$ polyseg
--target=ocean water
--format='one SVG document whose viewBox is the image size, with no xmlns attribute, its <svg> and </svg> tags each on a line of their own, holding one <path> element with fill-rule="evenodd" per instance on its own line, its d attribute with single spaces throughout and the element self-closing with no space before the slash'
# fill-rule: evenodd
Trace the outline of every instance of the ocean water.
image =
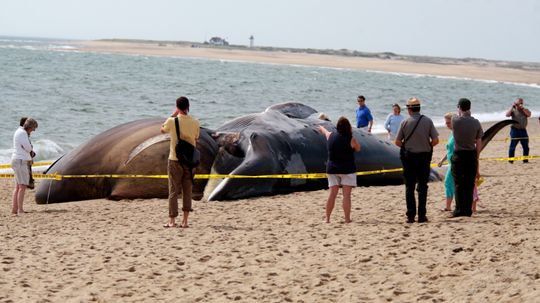
<svg viewBox="0 0 540 303">
<path fill-rule="evenodd" d="M 393 103 L 405 104 L 407 97 L 416 96 L 423 100 L 422 112 L 432 118 L 436 125 L 443 125 L 443 114 L 456 110 L 457 99 L 467 96 L 473 103 L 473 115 L 482 121 L 495 121 L 504 119 L 504 112 L 518 96 L 524 98 L 526 105 L 537 117 L 540 111 L 540 84 L 507 83 L 456 78 L 329 68 L 238 62 L 219 60 L 109 54 L 74 51 L 74 42 L 58 40 L 0 37 L 0 164 L 8 163 L 11 155 L 12 135 L 23 115 L 36 118 L 40 127 L 32 135 L 32 141 L 37 151 L 38 160 L 53 160 L 94 136 L 114 126 L 137 119 L 152 117 L 167 117 L 174 109 L 175 99 L 183 94 L 191 99 L 191 114 L 198 118 L 205 127 L 214 128 L 231 119 L 248 113 L 261 112 L 270 105 L 288 101 L 301 102 L 327 114 L 335 122 L 339 116 L 345 116 L 353 121 L 357 95 L 364 95 L 375 118 L 374 132 L 383 132 L 383 123 Z"/>
</svg>

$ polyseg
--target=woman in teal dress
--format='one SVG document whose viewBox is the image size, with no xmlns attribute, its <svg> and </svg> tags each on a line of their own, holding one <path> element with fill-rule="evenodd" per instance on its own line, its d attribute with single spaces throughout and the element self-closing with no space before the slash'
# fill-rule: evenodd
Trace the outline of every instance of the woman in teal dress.
<svg viewBox="0 0 540 303">
<path fill-rule="evenodd" d="M 451 211 L 451 205 L 454 195 L 454 180 L 451 171 L 451 161 L 448 161 L 448 167 L 445 178 L 445 184 L 446 206 L 442 209 L 446 211 Z M 447 154 L 439 161 L 438 166 L 441 167 L 445 160 L 452 158 L 454 151 L 455 143 L 452 131 L 449 136 L 447 144 L 446 143 Z M 448 129 L 452 130 L 452 117 L 456 114 L 452 113 L 448 113 L 444 115 L 445 123 Z"/>
</svg>

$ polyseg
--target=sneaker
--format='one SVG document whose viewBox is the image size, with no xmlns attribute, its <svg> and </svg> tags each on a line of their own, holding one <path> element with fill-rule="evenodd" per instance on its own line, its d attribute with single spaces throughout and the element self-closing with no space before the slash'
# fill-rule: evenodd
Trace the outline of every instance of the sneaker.
<svg viewBox="0 0 540 303">
<path fill-rule="evenodd" d="M 514 161 L 511 160 L 507 161 L 511 164 L 513 164 Z"/>
<path fill-rule="evenodd" d="M 424 216 L 425 217 L 419 217 L 418 222 L 419 223 L 424 223 L 428 222 L 428 218 Z"/>
<path fill-rule="evenodd" d="M 406 221 L 406 223 L 414 223 L 415 221 L 414 217 L 408 217 Z"/>
</svg>

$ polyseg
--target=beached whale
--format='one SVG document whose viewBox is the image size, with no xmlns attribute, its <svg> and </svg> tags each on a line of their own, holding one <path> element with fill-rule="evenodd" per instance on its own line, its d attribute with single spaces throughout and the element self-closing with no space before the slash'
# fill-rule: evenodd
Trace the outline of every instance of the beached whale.
<svg viewBox="0 0 540 303">
<path fill-rule="evenodd" d="M 106 198 L 115 200 L 122 199 L 151 198 L 166 198 L 168 194 L 168 179 L 128 178 L 94 178 L 93 175 L 113 174 L 148 175 L 166 175 L 170 140 L 169 135 L 160 133 L 160 127 L 165 120 L 161 118 L 152 118 L 130 122 L 110 129 L 96 136 L 60 158 L 47 169 L 46 174 L 74 175 L 90 175 L 86 178 L 70 178 L 59 181 L 53 180 L 45 180 L 41 182 L 36 191 L 36 202 L 40 204 Z M 210 136 L 210 131 L 201 127 L 200 137 L 197 146 L 201 154 L 201 165 L 196 169 L 196 173 L 203 174 L 209 173 L 211 167 L 218 148 L 216 141 Z M 201 199 L 207 180 L 198 178 L 193 186 L 194 199 Z"/>
<path fill-rule="evenodd" d="M 326 138 L 318 132 L 318 126 L 322 125 L 330 131 L 336 131 L 335 127 L 331 122 L 319 119 L 319 113 L 311 107 L 298 103 L 285 103 L 272 106 L 260 113 L 243 116 L 226 123 L 216 130 L 216 136 L 220 148 L 211 171 L 216 174 L 249 175 L 322 173 L 324 173 L 327 157 Z M 208 200 L 223 200 L 236 199 L 254 196 L 279 194 L 299 191 L 323 189 L 327 187 L 326 178 L 312 179 L 281 178 L 271 179 L 247 179 L 226 178 L 209 180 L 205 190 L 205 195 Z M 354 129 L 353 133 L 362 146 L 361 151 L 356 154 L 356 165 L 359 171 L 365 171 L 400 168 L 399 149 L 391 143 L 358 129 Z M 401 184 L 403 180 L 401 172 L 388 173 L 358 176 L 358 185 L 380 185 Z"/>
<path fill-rule="evenodd" d="M 201 164 L 197 169 L 197 174 L 256 175 L 324 173 L 327 156 L 326 139 L 316 130 L 319 124 L 334 132 L 335 127 L 331 122 L 319 119 L 316 109 L 297 103 L 284 103 L 269 107 L 264 112 L 243 116 L 226 123 L 214 131 L 201 128 L 201 137 L 197 146 L 201 152 Z M 61 158 L 45 172 L 65 175 L 91 175 L 114 174 L 165 175 L 169 146 L 169 136 L 158 133 L 162 118 L 133 121 L 113 128 L 98 135 Z M 105 198 L 114 199 L 167 198 L 167 179 L 147 179 L 81 178 L 41 182 L 36 192 L 37 204 Z M 193 191 L 194 199 L 200 199 L 205 196 L 207 200 L 229 200 L 257 196 L 323 189 L 327 187 L 326 179 L 277 178 L 253 179 L 224 178 L 220 179 L 196 179 Z M 363 147 L 356 155 L 357 171 L 367 171 L 400 168 L 399 149 L 391 143 L 355 128 L 353 134 Z M 401 171 L 369 175 L 358 176 L 358 185 L 391 185 L 404 183 Z M 486 143 L 501 129 L 513 120 L 506 120 L 496 124 L 485 133 Z M 431 179 L 439 178 L 434 171 Z"/>
</svg>

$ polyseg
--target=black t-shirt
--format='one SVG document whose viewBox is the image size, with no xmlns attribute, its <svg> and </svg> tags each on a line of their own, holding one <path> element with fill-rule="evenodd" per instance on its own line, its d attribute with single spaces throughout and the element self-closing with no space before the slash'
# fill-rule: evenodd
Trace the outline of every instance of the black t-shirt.
<svg viewBox="0 0 540 303">
<path fill-rule="evenodd" d="M 354 150 L 351 146 L 351 141 L 352 137 L 340 134 L 337 132 L 332 132 L 329 138 L 327 143 L 328 153 L 328 160 L 327 165 L 326 172 L 330 174 L 350 174 L 356 172 L 355 160 L 354 155 Z"/>
</svg>

